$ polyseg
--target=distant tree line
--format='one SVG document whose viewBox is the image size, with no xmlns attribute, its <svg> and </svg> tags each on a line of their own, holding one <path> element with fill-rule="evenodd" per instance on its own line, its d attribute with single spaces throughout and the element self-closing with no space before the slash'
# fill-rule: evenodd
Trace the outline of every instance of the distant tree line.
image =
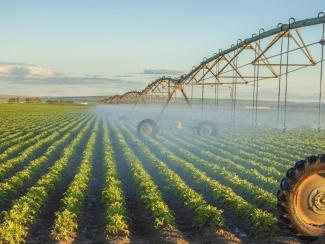
<svg viewBox="0 0 325 244">
<path fill-rule="evenodd" d="M 42 100 L 38 97 L 27 97 L 23 99 L 24 98 L 16 97 L 12 97 L 8 99 L 8 102 L 9 104 L 20 103 L 37 104 L 42 103 Z"/>
<path fill-rule="evenodd" d="M 12 104 L 15 103 L 20 103 L 20 100 L 22 100 L 18 97 L 12 97 L 8 99 L 8 103 Z"/>
<path fill-rule="evenodd" d="M 32 104 L 38 103 L 42 103 L 41 99 L 37 97 L 27 97 L 25 100 L 26 103 L 34 103 Z"/>
<path fill-rule="evenodd" d="M 74 102 L 73 101 L 65 100 L 47 100 L 46 103 L 49 104 L 74 104 Z"/>
<path fill-rule="evenodd" d="M 38 104 L 42 103 L 42 100 L 38 97 L 28 97 L 24 98 L 18 97 L 11 97 L 8 99 L 8 103 L 11 104 L 21 103 L 34 104 Z M 44 102 L 48 104 L 74 104 L 74 101 L 68 100 L 48 100 Z"/>
</svg>

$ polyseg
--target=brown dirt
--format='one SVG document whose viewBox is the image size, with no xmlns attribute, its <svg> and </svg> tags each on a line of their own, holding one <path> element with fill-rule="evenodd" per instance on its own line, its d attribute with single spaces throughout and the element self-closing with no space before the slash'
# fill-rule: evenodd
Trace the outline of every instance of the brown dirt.
<svg viewBox="0 0 325 244">
<path fill-rule="evenodd" d="M 153 224 L 150 219 L 150 215 L 141 202 L 139 197 L 136 193 L 136 188 L 132 178 L 130 169 L 122 156 L 120 148 L 115 137 L 115 135 L 112 131 L 111 136 L 112 145 L 115 155 L 119 177 L 122 183 L 122 188 L 125 196 L 127 213 L 129 218 L 129 223 L 131 234 L 131 238 L 137 239 L 139 237 L 146 237 L 150 238 L 154 233 Z"/>
<path fill-rule="evenodd" d="M 319 239 L 312 243 L 315 244 L 324 244 L 325 242 L 325 235 L 319 238 Z"/>
<path fill-rule="evenodd" d="M 267 243 L 282 244 L 300 244 L 303 242 L 298 239 L 294 237 L 284 236 L 273 236 L 275 237 L 262 238 L 264 239 L 259 238 L 258 240 L 248 240 L 243 243 L 256 244 L 263 244 Z"/>
<path fill-rule="evenodd" d="M 105 241 L 105 224 L 104 213 L 105 215 L 104 207 L 101 200 L 101 194 L 104 186 L 105 180 L 105 176 L 103 164 L 103 149 L 102 145 L 103 141 L 103 133 L 102 122 L 100 124 L 97 141 L 95 147 L 94 155 L 93 160 L 93 166 L 90 178 L 90 183 L 88 192 L 82 217 L 79 223 L 79 227 L 77 236 L 75 242 L 84 241 L 88 240 L 94 243 L 101 243 Z"/>
</svg>

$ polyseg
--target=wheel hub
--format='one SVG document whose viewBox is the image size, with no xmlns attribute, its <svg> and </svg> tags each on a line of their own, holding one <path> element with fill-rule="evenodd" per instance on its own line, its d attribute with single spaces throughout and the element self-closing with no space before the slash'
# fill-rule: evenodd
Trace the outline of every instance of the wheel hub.
<svg viewBox="0 0 325 244">
<path fill-rule="evenodd" d="M 318 214 L 325 215 L 325 186 L 323 187 L 319 187 L 313 190 L 310 195 L 309 198 L 309 205 L 310 207 L 313 211 L 314 212 Z"/>
<path fill-rule="evenodd" d="M 212 134 L 212 129 L 208 126 L 204 126 L 202 127 L 200 133 L 201 131 L 201 135 L 206 136 L 208 136 Z"/>
<path fill-rule="evenodd" d="M 151 134 L 153 130 L 152 126 L 148 124 L 144 124 L 141 129 L 142 134 L 145 135 L 150 135 Z"/>
<path fill-rule="evenodd" d="M 325 220 L 325 173 L 323 169 L 321 172 L 316 172 L 312 174 L 307 177 L 300 183 L 296 192 L 296 198 L 294 202 L 295 204 L 295 210 L 296 214 L 301 220 L 303 222 L 311 226 L 324 226 Z M 320 228 L 323 229 L 323 227 Z"/>
</svg>

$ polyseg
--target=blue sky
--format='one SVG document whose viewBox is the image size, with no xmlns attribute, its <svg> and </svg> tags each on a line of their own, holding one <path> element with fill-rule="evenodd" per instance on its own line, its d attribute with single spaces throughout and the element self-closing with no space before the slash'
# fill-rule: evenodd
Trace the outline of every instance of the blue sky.
<svg viewBox="0 0 325 244">
<path fill-rule="evenodd" d="M 266 29 L 273 28 L 279 21 L 284 23 L 293 15 L 297 20 L 316 16 L 319 11 L 325 10 L 324 0 L 266 1 L 256 0 L 238 1 L 230 0 L 226 1 L 160 0 L 155 1 L 143 0 L 107 1 L 91 0 L 80 1 L 75 0 L 35 1 L 1 0 L 0 5 L 0 28 L 1 32 L 0 59 L 2 66 L 8 63 L 15 64 L 20 63 L 25 64 L 17 70 L 22 74 L 22 69 L 31 65 L 37 66 L 60 75 L 62 79 L 67 76 L 76 78 L 72 84 L 68 81 L 65 87 L 62 81 L 58 85 L 54 79 L 51 84 L 38 81 L 34 84 L 19 84 L 3 78 L 0 84 L 0 93 L 44 95 L 103 95 L 135 88 L 140 88 L 153 79 L 161 75 L 159 71 L 163 69 L 177 71 L 188 71 L 194 65 L 198 64 L 204 56 L 209 56 L 220 48 L 227 48 L 239 38 L 246 38 L 262 27 Z M 85 77 L 104 77 L 108 80 L 93 84 L 83 82 Z M 69 87 L 77 88 L 69 92 Z M 81 84 L 77 87 L 79 79 Z"/>
</svg>

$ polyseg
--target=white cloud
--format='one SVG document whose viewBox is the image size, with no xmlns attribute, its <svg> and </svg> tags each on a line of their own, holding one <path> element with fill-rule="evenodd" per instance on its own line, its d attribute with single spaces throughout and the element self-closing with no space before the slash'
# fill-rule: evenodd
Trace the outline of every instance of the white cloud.
<svg viewBox="0 0 325 244">
<path fill-rule="evenodd" d="M 40 67 L 34 65 L 15 63 L 0 63 L 0 77 L 4 77 L 10 79 L 23 79 L 44 78 L 48 78 L 52 77 L 59 76 L 59 74 L 52 71 L 52 70 Z"/>
<path fill-rule="evenodd" d="M 40 67 L 35 65 L 16 63 L 0 63 L 0 80 L 20 84 L 32 84 L 36 85 L 49 84 L 63 85 L 67 84 L 72 85 L 95 84 L 127 84 L 131 85 L 136 82 L 121 79 L 117 77 L 113 78 L 95 75 L 71 76 L 52 71 L 51 69 Z"/>
<path fill-rule="evenodd" d="M 20 63 L 2 63 L 0 65 L 0 73 L 1 93 L 7 92 L 11 94 L 24 95 L 30 95 L 34 94 L 41 95 L 96 95 L 100 94 L 103 95 L 108 94 L 110 95 L 117 92 L 119 93 L 134 89 L 142 89 L 143 83 L 128 79 L 124 79 L 116 77 L 108 77 L 95 75 L 73 76 L 59 73 L 47 68 L 40 67 L 35 65 Z"/>
</svg>

